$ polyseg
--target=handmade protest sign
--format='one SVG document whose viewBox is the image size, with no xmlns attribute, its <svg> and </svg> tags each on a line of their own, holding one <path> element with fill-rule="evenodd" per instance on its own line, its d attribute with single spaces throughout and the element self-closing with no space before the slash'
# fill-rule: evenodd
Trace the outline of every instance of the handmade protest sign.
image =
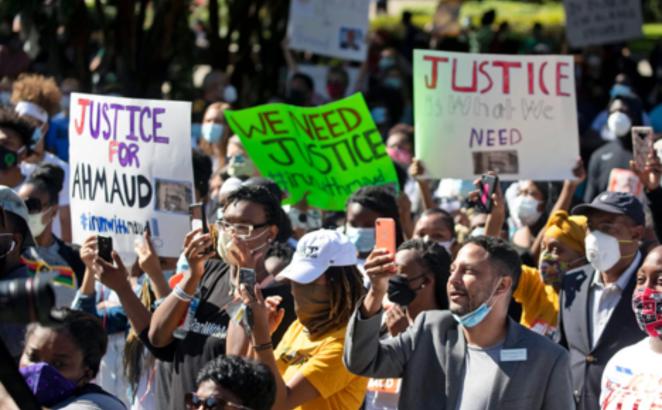
<svg viewBox="0 0 662 410">
<path fill-rule="evenodd" d="M 193 182 L 190 131 L 190 118 L 191 106 L 189 102 L 133 99 L 74 93 L 71 97 L 69 131 L 71 176 L 70 188 L 73 238 L 75 243 L 81 243 L 90 235 L 112 236 L 114 248 L 125 261 L 135 259 L 134 244 L 149 226 L 157 253 L 163 257 L 176 257 L 181 253 L 183 239 L 189 228 L 188 205 L 193 202 Z"/>
<path fill-rule="evenodd" d="M 289 13 L 288 29 L 289 47 L 296 50 L 306 51 L 322 55 L 349 60 L 365 61 L 367 51 L 368 19 L 370 0 L 292 0 Z"/>
<path fill-rule="evenodd" d="M 397 176 L 392 162 L 386 151 L 382 138 L 371 117 L 362 95 L 358 93 L 344 99 L 317 107 L 307 108 L 279 103 L 269 104 L 237 111 L 225 111 L 225 115 L 232 129 L 240 138 L 249 155 L 262 175 L 273 180 L 289 194 L 288 203 L 297 203 L 308 193 L 307 200 L 309 205 L 326 210 L 343 210 L 349 196 L 359 188 L 368 185 L 397 185 Z"/>
<path fill-rule="evenodd" d="M 572 169 L 579 155 L 579 146 L 576 111 L 573 59 L 569 56 L 515 56 L 442 52 L 423 50 L 414 50 L 414 77 L 416 140 L 416 156 L 421 159 L 432 177 L 471 179 L 490 170 L 497 171 L 502 179 L 510 180 L 519 179 L 560 180 L 572 177 Z"/>
<path fill-rule="evenodd" d="M 566 18 L 566 35 L 571 46 L 576 47 L 614 43 L 641 37 L 643 21 L 641 4 L 641 0 L 563 0 Z"/>
</svg>

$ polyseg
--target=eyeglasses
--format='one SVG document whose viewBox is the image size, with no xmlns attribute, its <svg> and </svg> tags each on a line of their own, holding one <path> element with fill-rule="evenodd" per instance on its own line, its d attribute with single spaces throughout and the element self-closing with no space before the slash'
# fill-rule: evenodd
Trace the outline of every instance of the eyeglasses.
<svg viewBox="0 0 662 410">
<path fill-rule="evenodd" d="M 249 407 L 234 403 L 220 397 L 212 397 L 202 398 L 198 396 L 194 393 L 187 393 L 185 396 L 185 402 L 188 410 L 198 410 L 201 406 L 205 410 L 218 410 L 224 407 L 228 407 L 236 409 L 245 410 L 253 410 Z"/>
<path fill-rule="evenodd" d="M 243 239 L 250 237 L 256 229 L 259 229 L 271 225 L 271 224 L 267 222 L 260 224 L 250 225 L 252 224 L 233 224 L 223 220 L 218 220 L 217 224 L 221 230 L 227 231 L 234 234 Z"/>
</svg>

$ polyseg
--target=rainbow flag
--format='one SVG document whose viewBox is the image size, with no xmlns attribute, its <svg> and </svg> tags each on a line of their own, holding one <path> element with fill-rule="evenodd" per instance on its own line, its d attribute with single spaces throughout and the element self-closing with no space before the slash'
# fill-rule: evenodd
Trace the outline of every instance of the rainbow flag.
<svg viewBox="0 0 662 410">
<path fill-rule="evenodd" d="M 58 273 L 54 279 L 54 282 L 60 285 L 72 288 L 77 290 L 78 286 L 76 276 L 73 270 L 67 266 L 51 266 L 42 260 L 31 260 L 21 255 L 20 262 L 27 267 L 31 274 L 33 276 L 39 273 L 54 272 Z"/>
</svg>

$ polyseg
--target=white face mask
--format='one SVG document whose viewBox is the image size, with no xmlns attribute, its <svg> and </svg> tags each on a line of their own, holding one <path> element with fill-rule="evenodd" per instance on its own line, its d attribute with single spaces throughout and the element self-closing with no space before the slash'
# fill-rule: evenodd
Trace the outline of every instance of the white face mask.
<svg viewBox="0 0 662 410">
<path fill-rule="evenodd" d="M 626 135 L 629 131 L 632 125 L 630 118 L 625 114 L 619 111 L 617 111 L 610 114 L 608 118 L 607 125 L 610 130 L 618 137 L 622 137 Z"/>
<path fill-rule="evenodd" d="M 43 222 L 44 216 L 50 209 L 50 207 L 38 213 L 28 215 L 28 224 L 30 231 L 34 237 L 40 236 L 45 230 L 50 221 Z"/>
<path fill-rule="evenodd" d="M 438 245 L 443 247 L 447 251 L 450 256 L 451 254 L 451 249 L 455 239 L 451 239 L 447 241 L 435 241 L 427 235 L 423 238 L 425 242 L 436 242 Z"/>
<path fill-rule="evenodd" d="M 587 259 L 594 269 L 600 272 L 605 272 L 612 268 L 621 258 L 621 254 L 618 240 L 614 237 L 600 231 L 593 231 L 588 233 L 585 239 L 585 246 Z"/>
<path fill-rule="evenodd" d="M 484 236 L 485 234 L 485 227 L 483 226 L 479 226 L 475 228 L 474 228 L 469 235 L 469 237 L 473 237 Z"/>
<path fill-rule="evenodd" d="M 530 196 L 526 195 L 520 195 L 515 200 L 513 209 L 514 215 L 524 226 L 532 226 L 540 219 L 542 212 L 538 209 L 541 202 Z"/>
</svg>

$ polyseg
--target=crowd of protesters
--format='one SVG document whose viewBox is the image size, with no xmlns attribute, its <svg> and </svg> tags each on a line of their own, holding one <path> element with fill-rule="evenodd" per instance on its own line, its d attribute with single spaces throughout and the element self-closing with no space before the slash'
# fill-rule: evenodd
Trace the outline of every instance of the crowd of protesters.
<svg viewBox="0 0 662 410">
<path fill-rule="evenodd" d="M 195 201 L 204 203 L 211 232 L 194 229 L 181 238 L 167 238 L 182 245 L 179 259 L 158 255 L 148 229 L 135 245 L 135 257 L 129 265 L 114 251 L 111 260 L 100 258 L 96 235 L 72 245 L 69 181 L 68 106 L 71 92 L 85 91 L 76 79 L 30 72 L 29 57 L 18 72 L 3 74 L 0 91 L 0 281 L 33 277 L 53 270 L 57 322 L 27 325 L 0 323 L 0 336 L 30 388 L 43 407 L 73 409 L 463 409 L 660 409 L 662 401 L 662 146 L 650 152 L 642 168 L 633 163 L 631 127 L 649 125 L 662 135 L 662 44 L 649 57 L 653 77 L 642 76 L 625 46 L 598 47 L 575 52 L 577 99 L 581 151 L 571 180 L 499 182 L 488 213 L 476 206 L 476 181 L 428 178 L 424 163 L 415 158 L 412 89 L 412 49 L 430 47 L 407 13 L 403 20 L 406 36 L 398 43 L 381 31 L 372 34 L 368 57 L 353 85 L 343 64 L 329 65 L 324 97 L 317 92 L 313 78 L 296 70 L 306 57 L 291 53 L 283 42 L 288 70 L 284 94 L 271 99 L 308 107 L 335 100 L 361 90 L 398 174 L 399 186 L 364 186 L 351 195 L 343 212 L 330 212 L 301 203 L 281 206 L 288 193 L 260 173 L 223 114 L 236 103 L 237 91 L 222 71 L 213 71 L 206 76 L 200 96 L 205 107 L 192 137 Z M 494 28 L 494 15 L 486 12 L 479 27 L 465 29 L 456 37 L 435 41 L 435 48 L 456 51 L 548 54 L 561 50 L 538 23 L 524 40 L 510 35 L 507 23 Z M 380 217 L 394 220 L 396 252 L 376 247 L 375 224 Z M 608 189 L 613 169 L 629 171 L 641 189 Z M 0 59 L 24 60 L 14 38 L 0 46 Z M 18 408 L 7 394 L 0 393 L 0 408 Z M 240 280 L 246 272 L 255 275 L 255 287 Z"/>
</svg>

